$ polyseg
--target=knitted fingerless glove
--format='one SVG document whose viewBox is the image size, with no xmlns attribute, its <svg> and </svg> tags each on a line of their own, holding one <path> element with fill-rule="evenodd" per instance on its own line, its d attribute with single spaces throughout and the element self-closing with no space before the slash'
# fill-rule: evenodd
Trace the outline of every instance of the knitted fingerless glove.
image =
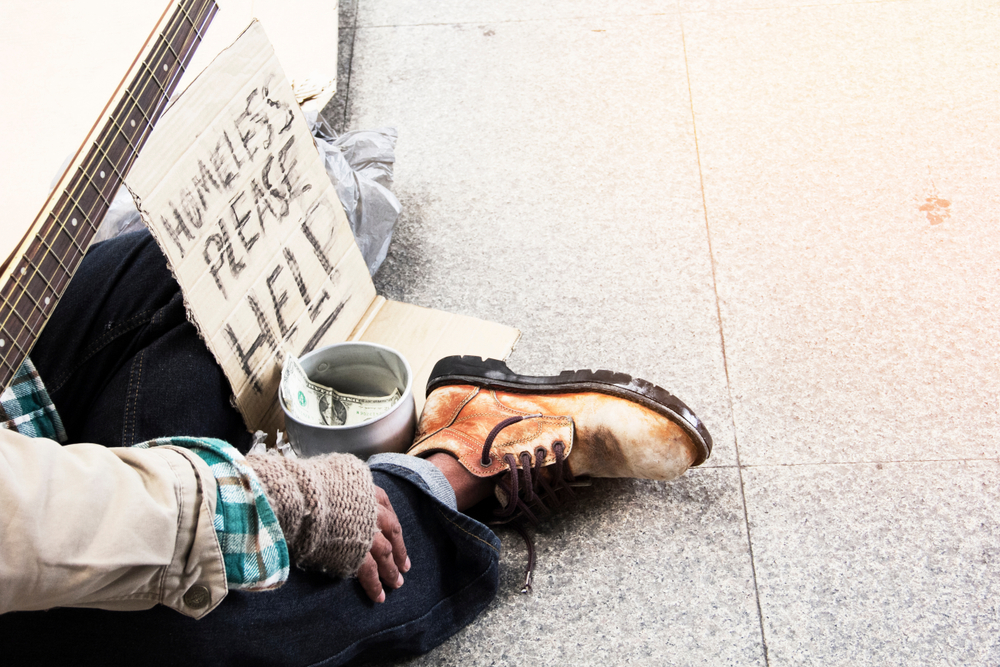
<svg viewBox="0 0 1000 667">
<path fill-rule="evenodd" d="M 254 454 L 246 457 L 262 484 L 284 534 L 292 559 L 302 569 L 318 569 L 335 576 L 354 576 L 371 547 L 377 527 L 378 505 L 371 473 L 367 466 L 355 456 L 346 454 L 329 454 L 316 457 L 291 459 L 273 455 Z"/>
</svg>

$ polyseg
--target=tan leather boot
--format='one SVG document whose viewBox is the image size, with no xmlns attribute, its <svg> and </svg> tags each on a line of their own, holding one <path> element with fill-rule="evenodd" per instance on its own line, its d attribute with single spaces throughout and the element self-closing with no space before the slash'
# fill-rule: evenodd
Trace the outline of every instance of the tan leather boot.
<svg viewBox="0 0 1000 667">
<path fill-rule="evenodd" d="M 497 492 L 507 516 L 513 516 L 516 503 L 523 512 L 544 496 L 555 498 L 557 490 L 576 477 L 631 477 L 662 480 L 673 479 L 710 456 L 712 441 L 708 431 L 688 407 L 660 387 L 628 375 L 606 371 L 567 371 L 552 377 L 515 375 L 502 361 L 472 357 L 448 357 L 437 362 L 427 385 L 427 398 L 409 455 L 426 456 L 437 451 L 452 454 L 474 475 L 488 477 L 509 472 Z M 524 502 L 508 502 L 520 496 Z"/>
</svg>

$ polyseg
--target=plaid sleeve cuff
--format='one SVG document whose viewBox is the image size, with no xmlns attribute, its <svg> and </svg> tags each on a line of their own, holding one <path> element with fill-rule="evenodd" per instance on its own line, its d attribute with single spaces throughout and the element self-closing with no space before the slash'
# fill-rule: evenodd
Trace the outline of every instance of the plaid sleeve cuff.
<svg viewBox="0 0 1000 667">
<path fill-rule="evenodd" d="M 61 419 L 49 395 L 30 358 L 25 358 L 11 382 L 10 386 L 0 394 L 0 427 L 18 432 L 29 437 L 42 437 L 65 443 L 67 438 Z"/>
<path fill-rule="evenodd" d="M 166 445 L 182 447 L 192 451 L 208 464 L 217 482 L 218 494 L 214 524 L 223 556 L 228 588 L 232 590 L 260 591 L 276 588 L 287 580 L 289 571 L 289 553 L 280 525 L 257 477 L 238 450 L 224 441 L 210 438 L 171 437 L 158 439 L 135 445 L 144 448 Z"/>
</svg>

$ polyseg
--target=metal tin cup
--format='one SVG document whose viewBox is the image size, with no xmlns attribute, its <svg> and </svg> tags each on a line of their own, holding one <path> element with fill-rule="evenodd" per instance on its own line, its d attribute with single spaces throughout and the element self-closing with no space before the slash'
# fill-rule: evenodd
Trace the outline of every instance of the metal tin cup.
<svg viewBox="0 0 1000 667">
<path fill-rule="evenodd" d="M 291 447 L 300 456 L 311 456 L 333 452 L 352 453 L 365 460 L 373 454 L 387 452 L 404 452 L 411 445 L 416 423 L 415 405 L 412 390 L 412 371 L 406 359 L 392 348 L 372 343 L 360 342 L 345 342 L 322 347 L 300 358 L 303 369 L 312 381 L 352 395 L 385 396 L 399 390 L 401 397 L 386 413 L 358 424 L 337 426 L 318 425 L 299 421 L 285 409 L 284 402 L 279 399 L 285 416 L 285 427 Z"/>
</svg>

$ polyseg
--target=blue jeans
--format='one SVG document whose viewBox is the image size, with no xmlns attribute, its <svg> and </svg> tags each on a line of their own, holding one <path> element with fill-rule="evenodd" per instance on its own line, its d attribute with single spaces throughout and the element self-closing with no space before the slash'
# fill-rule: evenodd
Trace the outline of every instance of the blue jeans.
<svg viewBox="0 0 1000 667">
<path fill-rule="evenodd" d="M 216 610 L 197 622 L 163 606 L 139 613 L 64 608 L 41 612 L 20 612 L 0 616 L 0 663 L 98 665 L 254 664 L 335 665 L 429 651 L 474 619 L 496 595 L 500 541 L 485 525 L 455 510 L 448 483 L 433 466 L 417 459 L 389 457 L 371 461 L 374 481 L 386 491 L 400 521 L 412 565 L 402 588 L 388 592 L 385 604 L 372 604 L 354 579 L 337 579 L 293 568 L 287 583 L 275 591 L 249 594 L 233 590 Z M 181 295 L 156 244 L 145 231 L 108 241 L 91 249 L 31 354 L 63 419 L 70 442 L 87 441 L 113 446 L 127 446 L 160 436 L 185 435 L 223 438 L 245 451 L 251 440 L 237 411 L 231 406 L 229 384 L 185 314 Z"/>
</svg>

